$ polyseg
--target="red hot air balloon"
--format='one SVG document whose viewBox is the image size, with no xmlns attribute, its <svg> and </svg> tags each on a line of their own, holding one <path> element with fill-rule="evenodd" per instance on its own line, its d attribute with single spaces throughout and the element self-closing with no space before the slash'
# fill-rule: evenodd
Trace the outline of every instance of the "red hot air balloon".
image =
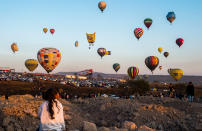
<svg viewBox="0 0 202 131">
<path fill-rule="evenodd" d="M 131 79 L 135 79 L 135 78 L 139 73 L 139 69 L 136 67 L 129 67 L 127 71 L 128 74 Z"/>
<path fill-rule="evenodd" d="M 184 42 L 185 41 L 181 38 L 178 38 L 176 41 L 176 43 L 180 48 L 181 46 Z"/>
<path fill-rule="evenodd" d="M 55 33 L 55 29 L 50 29 L 50 33 L 53 35 Z"/>
<path fill-rule="evenodd" d="M 168 52 L 164 52 L 164 56 L 167 58 L 169 55 L 169 53 Z"/>
<path fill-rule="evenodd" d="M 134 30 L 134 34 L 138 40 L 139 40 L 141 36 L 142 36 L 144 32 L 143 29 L 139 28 L 137 28 Z"/>
<path fill-rule="evenodd" d="M 150 69 L 152 73 L 153 73 L 153 72 L 158 65 L 159 64 L 159 60 L 158 57 L 154 56 L 150 56 L 146 58 L 145 61 L 146 66 Z"/>
</svg>

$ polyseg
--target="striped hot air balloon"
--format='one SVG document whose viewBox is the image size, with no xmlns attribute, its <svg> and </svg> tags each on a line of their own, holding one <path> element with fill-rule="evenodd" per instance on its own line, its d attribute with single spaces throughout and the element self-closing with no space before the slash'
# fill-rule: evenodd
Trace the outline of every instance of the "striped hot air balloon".
<svg viewBox="0 0 202 131">
<path fill-rule="evenodd" d="M 158 57 L 154 56 L 150 56 L 145 59 L 145 65 L 151 70 L 152 74 L 153 72 L 158 65 L 159 65 L 159 61 Z"/>
<path fill-rule="evenodd" d="M 142 36 L 144 32 L 143 29 L 139 28 L 136 28 L 134 31 L 134 33 L 137 39 L 139 40 L 141 36 Z"/>
<path fill-rule="evenodd" d="M 117 73 L 120 68 L 120 64 L 119 63 L 115 63 L 114 65 L 113 63 L 113 68 Z"/>
<path fill-rule="evenodd" d="M 127 71 L 128 75 L 131 79 L 135 79 L 135 78 L 139 73 L 139 69 L 136 67 L 129 67 Z"/>
</svg>

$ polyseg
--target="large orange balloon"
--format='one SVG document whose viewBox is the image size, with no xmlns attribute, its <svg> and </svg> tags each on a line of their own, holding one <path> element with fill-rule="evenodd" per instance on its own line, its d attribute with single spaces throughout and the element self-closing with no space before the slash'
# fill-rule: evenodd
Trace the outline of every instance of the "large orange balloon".
<svg viewBox="0 0 202 131">
<path fill-rule="evenodd" d="M 102 12 L 103 12 L 107 5 L 106 2 L 102 1 L 100 1 L 98 5 L 98 6 Z"/>
<path fill-rule="evenodd" d="M 48 29 L 47 28 L 43 28 L 43 32 L 46 33 L 48 32 Z"/>
<path fill-rule="evenodd" d="M 39 50 L 37 56 L 38 60 L 41 65 L 47 72 L 48 73 L 54 70 L 59 63 L 61 59 L 61 54 L 59 50 L 55 48 L 43 48 Z"/>
</svg>

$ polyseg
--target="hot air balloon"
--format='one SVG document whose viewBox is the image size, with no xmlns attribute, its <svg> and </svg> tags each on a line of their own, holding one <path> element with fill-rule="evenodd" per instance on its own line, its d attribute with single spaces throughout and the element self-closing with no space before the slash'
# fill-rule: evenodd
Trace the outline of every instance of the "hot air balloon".
<svg viewBox="0 0 202 131">
<path fill-rule="evenodd" d="M 169 53 L 168 52 L 164 52 L 164 56 L 167 58 L 169 55 Z"/>
<path fill-rule="evenodd" d="M 48 29 L 49 28 L 43 28 L 43 32 L 46 33 L 47 33 Z"/>
<path fill-rule="evenodd" d="M 128 74 L 131 79 L 135 79 L 135 78 L 139 73 L 139 69 L 136 67 L 129 67 L 127 71 Z"/>
<path fill-rule="evenodd" d="M 150 18 L 146 18 L 144 21 L 145 26 L 149 29 L 152 24 L 152 19 Z"/>
<path fill-rule="evenodd" d="M 95 41 L 95 32 L 92 34 L 90 34 L 86 33 L 87 39 L 89 43 L 89 49 L 91 45 L 92 46 L 95 44 L 93 44 Z"/>
<path fill-rule="evenodd" d="M 162 70 L 162 66 L 159 66 L 159 69 Z"/>
<path fill-rule="evenodd" d="M 143 29 L 139 28 L 136 28 L 134 31 L 134 33 L 137 39 L 139 40 L 139 39 L 143 34 L 144 30 L 143 32 Z"/>
<path fill-rule="evenodd" d="M 38 61 L 34 59 L 28 59 L 25 61 L 25 65 L 28 70 L 32 72 L 38 67 Z"/>
<path fill-rule="evenodd" d="M 113 63 L 113 68 L 117 73 L 120 68 L 120 64 L 119 63 L 115 63 L 114 65 Z"/>
<path fill-rule="evenodd" d="M 176 19 L 176 16 L 174 12 L 168 12 L 167 16 L 166 16 L 168 21 L 171 23 Z"/>
<path fill-rule="evenodd" d="M 183 76 L 183 71 L 180 69 L 168 69 L 168 73 L 177 81 Z"/>
<path fill-rule="evenodd" d="M 154 56 L 150 56 L 146 58 L 145 61 L 146 66 L 150 69 L 152 73 L 153 73 L 153 72 L 158 65 L 159 64 L 159 60 L 158 57 Z"/>
<path fill-rule="evenodd" d="M 75 42 L 75 47 L 78 47 L 79 45 L 78 41 Z"/>
<path fill-rule="evenodd" d="M 48 73 L 54 70 L 55 68 L 59 63 L 61 59 L 61 54 L 59 50 L 55 48 L 43 48 L 39 50 L 37 56 L 38 60 L 41 65 L 47 72 Z"/>
<path fill-rule="evenodd" d="M 178 38 L 176 41 L 176 43 L 180 48 L 181 46 L 184 42 L 185 41 L 181 38 Z"/>
<path fill-rule="evenodd" d="M 11 46 L 12 51 L 15 53 L 17 50 L 18 52 L 18 47 L 16 43 L 13 43 Z"/>
<path fill-rule="evenodd" d="M 163 50 L 163 48 L 158 48 L 159 53 L 161 53 Z"/>
<path fill-rule="evenodd" d="M 100 1 L 98 4 L 99 9 L 103 12 L 107 5 L 105 1 Z"/>
<path fill-rule="evenodd" d="M 50 29 L 50 33 L 53 35 L 55 33 L 55 29 Z"/>
<path fill-rule="evenodd" d="M 97 52 L 101 57 L 101 58 L 105 55 L 106 51 L 106 49 L 104 48 L 99 48 L 97 51 Z"/>
</svg>

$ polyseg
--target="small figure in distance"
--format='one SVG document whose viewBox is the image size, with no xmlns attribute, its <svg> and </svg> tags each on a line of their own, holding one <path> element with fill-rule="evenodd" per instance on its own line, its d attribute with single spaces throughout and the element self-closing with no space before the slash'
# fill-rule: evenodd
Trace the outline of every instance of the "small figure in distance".
<svg viewBox="0 0 202 131">
<path fill-rule="evenodd" d="M 187 95 L 188 99 L 189 102 L 193 102 L 194 96 L 194 86 L 192 82 L 189 82 L 186 90 Z"/>
<path fill-rule="evenodd" d="M 43 99 L 45 100 L 41 105 L 39 109 L 38 115 L 40 119 L 40 125 L 39 129 L 36 130 L 41 131 L 47 130 L 50 131 L 54 130 L 55 131 L 61 131 L 65 130 L 65 124 L 64 120 L 63 107 L 61 103 L 57 100 L 60 98 L 59 91 L 57 89 L 51 88 L 47 90 L 45 94 L 43 92 Z"/>
</svg>

